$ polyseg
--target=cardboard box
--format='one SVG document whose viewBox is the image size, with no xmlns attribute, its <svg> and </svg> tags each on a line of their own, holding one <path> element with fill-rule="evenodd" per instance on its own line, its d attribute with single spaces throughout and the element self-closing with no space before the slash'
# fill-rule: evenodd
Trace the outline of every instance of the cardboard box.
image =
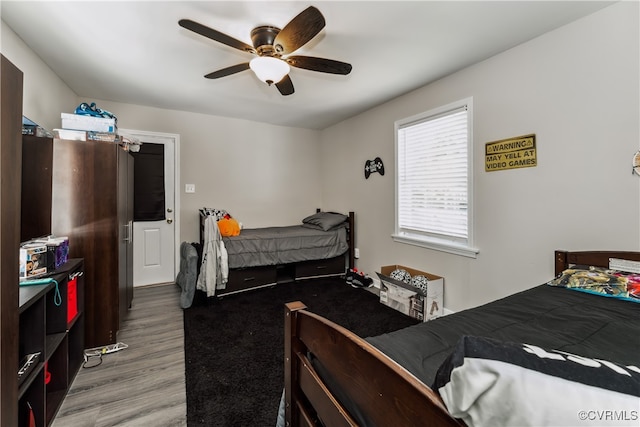
<svg viewBox="0 0 640 427">
<path fill-rule="evenodd" d="M 377 273 L 381 281 L 380 298 L 380 302 L 401 312 L 422 321 L 426 321 L 434 319 L 443 315 L 444 311 L 443 298 L 444 278 L 436 275 L 400 265 L 390 265 L 381 267 L 381 273 Z M 427 292 L 398 280 L 393 279 L 389 276 L 394 270 L 399 268 L 405 270 L 413 277 L 421 275 L 427 278 Z"/>
<path fill-rule="evenodd" d="M 62 128 L 65 129 L 85 131 L 105 132 L 109 132 L 113 133 L 117 132 L 117 127 L 114 119 L 95 117 L 86 115 L 61 113 Z"/>
<path fill-rule="evenodd" d="M 50 237 L 46 242 L 48 250 L 49 257 L 53 260 L 48 262 L 53 264 L 53 268 L 57 269 L 64 265 L 68 260 L 69 246 L 69 242 L 68 237 Z"/>
<path fill-rule="evenodd" d="M 33 239 L 25 243 L 31 244 L 32 243 L 37 243 L 46 245 L 47 249 L 47 259 L 46 263 L 49 274 L 50 273 L 59 268 L 68 261 L 69 245 L 68 237 L 59 237 L 50 236 L 43 238 Z"/>
<path fill-rule="evenodd" d="M 37 243 L 26 243 L 21 246 L 19 252 L 19 278 L 23 280 L 35 278 L 47 274 L 47 247 L 45 244 Z"/>
</svg>

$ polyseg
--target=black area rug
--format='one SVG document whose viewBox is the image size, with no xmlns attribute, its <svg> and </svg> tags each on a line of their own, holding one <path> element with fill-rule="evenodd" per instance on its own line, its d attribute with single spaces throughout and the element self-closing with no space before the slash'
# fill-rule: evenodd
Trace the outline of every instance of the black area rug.
<svg viewBox="0 0 640 427">
<path fill-rule="evenodd" d="M 373 336 L 399 329 L 417 323 L 417 321 L 380 303 L 377 296 L 364 289 L 355 289 L 338 279 L 315 279 L 246 292 L 221 298 L 207 298 L 199 290 L 192 307 L 184 311 L 186 388 L 187 394 L 187 418 L 189 426 L 275 426 L 279 401 L 283 390 L 284 316 L 284 303 L 299 300 L 311 310 L 351 330 L 362 337 Z"/>
</svg>

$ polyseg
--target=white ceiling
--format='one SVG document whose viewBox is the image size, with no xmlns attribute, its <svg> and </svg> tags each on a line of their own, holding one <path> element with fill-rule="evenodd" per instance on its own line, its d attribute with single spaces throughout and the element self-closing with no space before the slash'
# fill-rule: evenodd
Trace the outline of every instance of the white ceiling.
<svg viewBox="0 0 640 427">
<path fill-rule="evenodd" d="M 88 101 L 96 99 L 245 119 L 287 126 L 322 129 L 361 112 L 605 7 L 612 2 L 582 1 L 329 1 L 260 1 L 256 2 L 238 1 L 46 1 L 42 2 L 1 0 L 1 19 L 79 96 Z M 296 15 L 310 5 L 316 6 L 325 17 L 326 25 L 319 35 L 295 53 L 350 62 L 354 68 L 349 76 L 332 75 L 295 68 L 290 73 L 296 92 L 286 97 L 260 81 L 250 70 L 216 80 L 204 79 L 204 74 L 250 60 L 251 55 L 210 40 L 180 27 L 177 20 L 189 18 L 251 45 L 250 30 L 259 25 L 270 25 L 282 28 Z"/>
</svg>

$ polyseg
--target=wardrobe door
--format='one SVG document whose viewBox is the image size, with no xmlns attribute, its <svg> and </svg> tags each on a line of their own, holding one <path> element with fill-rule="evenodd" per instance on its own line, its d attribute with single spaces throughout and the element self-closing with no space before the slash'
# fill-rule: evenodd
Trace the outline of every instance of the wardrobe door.
<svg viewBox="0 0 640 427">
<path fill-rule="evenodd" d="M 119 321 L 121 325 L 126 316 L 131 305 L 133 294 L 133 176 L 133 157 L 126 151 L 118 149 L 118 213 L 119 235 L 118 247 L 119 305 Z"/>
<path fill-rule="evenodd" d="M 134 202 L 134 171 L 135 163 L 134 158 L 131 154 L 127 153 L 128 178 L 127 183 L 127 194 L 128 198 L 127 203 L 127 212 L 130 237 L 128 241 L 127 256 L 127 309 L 131 309 L 134 291 L 133 273 L 134 267 L 133 258 L 134 254 L 133 241 Z"/>
<path fill-rule="evenodd" d="M 55 139 L 54 146 L 52 232 L 59 236 L 69 236 L 69 256 L 73 258 L 84 258 L 86 287 L 85 296 L 85 345 L 89 348 L 100 346 L 115 342 L 118 329 L 118 253 L 117 190 L 117 156 L 118 147 L 112 143 L 61 140 Z"/>
</svg>

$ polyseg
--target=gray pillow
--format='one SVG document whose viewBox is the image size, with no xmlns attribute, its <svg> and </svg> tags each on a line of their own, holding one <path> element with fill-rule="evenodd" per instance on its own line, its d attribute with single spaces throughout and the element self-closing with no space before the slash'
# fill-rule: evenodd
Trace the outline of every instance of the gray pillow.
<svg viewBox="0 0 640 427">
<path fill-rule="evenodd" d="M 330 212 L 319 212 L 315 214 L 307 217 L 302 220 L 303 225 L 309 225 L 317 227 L 323 230 L 323 231 L 327 231 L 343 223 L 347 220 L 347 216 L 342 214 Z"/>
</svg>

